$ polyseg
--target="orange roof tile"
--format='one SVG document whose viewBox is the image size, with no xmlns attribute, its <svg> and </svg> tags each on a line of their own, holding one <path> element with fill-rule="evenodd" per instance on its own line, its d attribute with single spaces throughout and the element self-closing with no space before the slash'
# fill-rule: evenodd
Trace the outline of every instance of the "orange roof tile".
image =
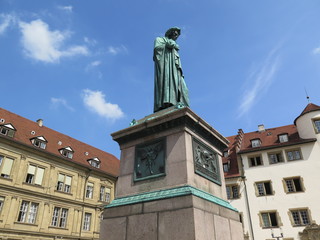
<svg viewBox="0 0 320 240">
<path fill-rule="evenodd" d="M 229 153 L 228 157 L 223 157 L 222 160 L 224 164 L 230 162 L 230 167 L 229 172 L 225 172 L 225 178 L 240 177 L 240 172 L 237 159 L 237 155 L 243 153 L 253 152 L 280 147 L 288 146 L 298 144 L 317 141 L 313 138 L 309 139 L 304 139 L 300 138 L 296 127 L 294 124 L 290 125 L 279 127 L 267 129 L 264 131 L 257 131 L 253 132 L 245 133 L 239 130 L 238 135 L 233 136 L 226 138 L 230 141 L 228 151 L 229 149 Z M 260 139 L 262 145 L 258 147 L 252 147 L 251 142 L 254 139 Z M 282 134 L 288 134 L 288 142 L 280 142 L 278 136 Z"/>
<path fill-rule="evenodd" d="M 0 119 L 4 119 L 6 121 L 3 124 L 11 123 L 16 129 L 15 136 L 14 134 L 13 140 L 22 143 L 31 147 L 38 148 L 33 146 L 30 140 L 35 137 L 42 136 L 47 140 L 47 145 L 44 151 L 65 159 L 66 161 L 70 161 L 79 164 L 88 168 L 93 169 L 104 172 L 110 175 L 115 177 L 119 175 L 119 169 L 120 161 L 116 157 L 109 153 L 103 151 L 73 138 L 63 134 L 44 126 L 40 127 L 38 123 L 32 121 L 10 112 L 4 109 L 0 108 Z M 72 159 L 65 157 L 60 154 L 59 149 L 68 147 L 71 147 L 74 152 Z M 101 161 L 100 168 L 95 168 L 90 165 L 87 160 L 95 158 L 96 157 Z M 35 134 L 30 133 L 34 130 Z M 57 144 L 61 141 L 61 145 Z M 85 153 L 89 153 L 86 155 Z"/>
</svg>

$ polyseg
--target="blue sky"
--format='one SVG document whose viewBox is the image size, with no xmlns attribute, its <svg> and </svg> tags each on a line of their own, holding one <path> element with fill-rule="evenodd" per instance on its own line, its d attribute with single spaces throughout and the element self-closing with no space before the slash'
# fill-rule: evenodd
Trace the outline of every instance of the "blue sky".
<svg viewBox="0 0 320 240">
<path fill-rule="evenodd" d="M 73 0 L 48 1 L 38 0 L 0 0 L 0 54 L 1 107 L 32 120 L 43 119 L 46 126 L 111 153 L 120 158 L 120 151 L 117 143 L 112 140 L 111 133 L 128 127 L 132 119 L 139 119 L 153 112 L 153 42 L 156 37 L 163 36 L 165 31 L 172 26 L 179 26 L 183 32 L 177 41 L 180 46 L 180 54 L 186 82 L 189 89 L 191 109 L 225 136 L 235 135 L 240 127 L 246 132 L 255 131 L 260 123 L 269 128 L 291 124 L 307 104 L 306 90 L 312 103 L 320 105 L 319 95 L 320 83 L 320 1 L 274 0 L 263 1 L 247 0 L 138 0 L 134 1 L 114 0 L 77 1 Z"/>
</svg>

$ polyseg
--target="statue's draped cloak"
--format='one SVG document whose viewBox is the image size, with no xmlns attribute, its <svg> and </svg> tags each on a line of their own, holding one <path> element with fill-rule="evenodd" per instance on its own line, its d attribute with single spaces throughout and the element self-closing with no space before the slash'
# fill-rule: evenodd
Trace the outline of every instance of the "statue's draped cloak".
<svg viewBox="0 0 320 240">
<path fill-rule="evenodd" d="M 182 103 L 186 106 L 189 106 L 188 90 L 184 80 L 180 59 L 178 51 L 174 48 L 178 46 L 175 41 L 166 37 L 159 37 L 155 39 L 154 50 L 154 54 L 153 59 L 155 63 L 155 75 L 154 112 L 158 111 L 162 109 L 178 103 Z"/>
</svg>

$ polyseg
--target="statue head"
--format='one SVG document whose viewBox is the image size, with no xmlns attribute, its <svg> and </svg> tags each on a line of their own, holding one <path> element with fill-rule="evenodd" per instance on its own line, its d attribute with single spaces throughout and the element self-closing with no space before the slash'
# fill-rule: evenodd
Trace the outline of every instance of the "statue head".
<svg viewBox="0 0 320 240">
<path fill-rule="evenodd" d="M 168 29 L 165 34 L 165 38 L 166 37 L 170 39 L 176 40 L 179 36 L 181 33 L 181 29 L 177 27 L 173 27 L 169 29 Z"/>
</svg>

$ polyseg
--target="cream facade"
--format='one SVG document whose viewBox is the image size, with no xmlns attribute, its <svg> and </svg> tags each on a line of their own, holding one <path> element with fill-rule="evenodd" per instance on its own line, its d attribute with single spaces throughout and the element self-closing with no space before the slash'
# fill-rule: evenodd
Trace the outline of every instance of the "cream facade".
<svg viewBox="0 0 320 240">
<path fill-rule="evenodd" d="M 260 129 L 256 132 L 250 133 L 244 133 L 233 142 L 239 142 L 236 157 L 224 159 L 225 164 L 231 161 L 240 161 L 238 174 L 228 176 L 228 168 L 225 174 L 228 198 L 232 205 L 238 209 L 241 213 L 244 230 L 248 240 L 270 240 L 283 235 L 280 239 L 289 240 L 300 240 L 300 232 L 313 223 L 320 224 L 320 209 L 319 200 L 320 194 L 318 190 L 317 183 L 320 178 L 320 127 L 319 123 L 320 115 L 320 107 L 310 103 L 299 117 L 295 120 L 295 124 L 271 129 Z M 232 191 L 232 186 L 237 190 Z"/>
<path fill-rule="evenodd" d="M 28 132 L 23 133 L 24 129 L 19 128 L 19 123 L 15 121 L 6 122 L 6 111 L 0 111 L 0 118 L 5 121 L 0 126 L 0 239 L 30 240 L 63 239 L 99 239 L 100 223 L 102 208 L 114 198 L 114 192 L 116 177 L 111 174 L 101 170 L 102 161 L 110 156 L 97 149 L 65 136 L 48 128 L 40 139 L 41 145 L 32 140 L 36 134 L 30 136 L 31 131 L 40 132 L 39 128 L 44 127 L 31 124 L 28 119 L 21 119 L 31 126 Z M 61 142 L 65 142 L 69 139 L 70 154 L 57 150 L 64 145 L 54 142 L 54 136 L 61 137 Z M 88 159 L 88 167 L 77 159 L 76 151 L 81 151 L 84 158 Z M 53 155 L 54 149 L 49 146 L 54 143 L 58 153 Z M 23 141 L 22 134 L 26 134 L 30 142 Z M 19 120 L 12 114 L 8 118 L 12 120 Z M 90 154 L 95 154 L 96 158 L 90 158 Z"/>
</svg>

